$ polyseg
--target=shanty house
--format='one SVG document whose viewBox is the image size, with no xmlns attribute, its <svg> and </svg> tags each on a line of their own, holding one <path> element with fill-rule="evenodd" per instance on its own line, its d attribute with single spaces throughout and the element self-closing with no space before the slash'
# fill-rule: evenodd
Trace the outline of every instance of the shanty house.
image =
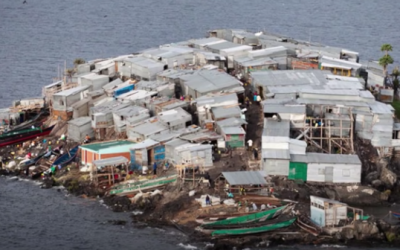
<svg viewBox="0 0 400 250">
<path fill-rule="evenodd" d="M 217 53 L 227 58 L 227 68 L 229 69 L 233 69 L 234 67 L 234 59 L 241 56 L 246 55 L 247 55 L 249 51 L 252 51 L 252 46 L 245 45 L 241 45 L 226 41 L 224 42 L 211 44 L 206 46 L 205 49 L 214 53 Z"/>
<path fill-rule="evenodd" d="M 231 107 L 215 107 L 211 108 L 212 113 L 212 117 L 214 121 L 218 121 L 229 118 L 241 118 L 242 111 L 241 110 L 238 106 L 235 106 Z"/>
<path fill-rule="evenodd" d="M 141 169 L 142 166 L 150 166 L 155 162 L 159 164 L 160 163 L 165 160 L 165 149 L 164 145 L 160 145 L 160 143 L 151 139 L 147 139 L 138 143 L 131 147 L 130 151 L 131 157 L 131 165 L 133 169 Z"/>
<path fill-rule="evenodd" d="M 194 60 L 193 49 L 188 47 L 174 46 L 163 46 L 163 47 L 142 51 L 142 55 L 144 56 L 163 63 L 163 64 L 168 66 L 168 68 L 175 68 L 182 65 L 193 64 Z"/>
<path fill-rule="evenodd" d="M 228 127 L 221 127 L 221 134 L 224 138 L 226 146 L 230 146 L 232 148 L 241 148 L 245 147 L 245 137 L 246 133 L 244 129 L 240 126 L 230 126 Z"/>
<path fill-rule="evenodd" d="M 313 223 L 320 227 L 333 226 L 338 225 L 341 220 L 346 220 L 348 217 L 347 212 L 348 214 L 348 208 L 347 204 L 332 200 L 315 196 L 310 196 L 310 200 L 311 204 L 310 209 L 311 219 Z"/>
<path fill-rule="evenodd" d="M 225 69 L 226 59 L 225 57 L 218 54 L 206 51 L 197 51 L 194 53 L 195 57 L 195 61 L 196 65 L 202 66 L 209 65 L 213 65 L 219 68 L 220 69 Z"/>
<path fill-rule="evenodd" d="M 81 152 L 81 161 L 82 165 L 87 166 L 91 166 L 93 161 L 101 159 L 105 159 L 120 156 L 130 159 L 130 148 L 136 143 L 125 140 L 121 140 L 119 141 L 114 141 L 104 142 L 98 143 L 84 144 L 80 146 Z"/>
<path fill-rule="evenodd" d="M 79 78 L 78 83 L 79 85 L 84 86 L 89 86 L 90 88 L 90 90 L 95 91 L 101 89 L 102 89 L 103 86 L 109 83 L 109 77 L 104 75 L 94 74 L 96 73 L 92 73 L 83 76 Z"/>
<path fill-rule="evenodd" d="M 164 142 L 165 148 L 165 159 L 174 164 L 181 164 L 180 163 L 180 162 L 178 163 L 177 154 L 176 156 L 175 149 L 178 147 L 186 144 L 190 144 L 186 141 L 181 139 L 172 139 L 172 140 L 165 143 Z"/>
<path fill-rule="evenodd" d="M 104 92 L 105 90 L 106 95 L 112 97 L 114 94 L 114 90 L 123 86 L 128 85 L 129 85 L 130 81 L 131 80 L 124 82 L 119 78 L 118 78 L 103 86 Z"/>
<path fill-rule="evenodd" d="M 241 127 L 246 130 L 246 128 L 247 122 L 244 120 L 240 118 L 229 118 L 216 122 L 216 132 L 221 133 L 221 129 L 224 127 Z"/>
<path fill-rule="evenodd" d="M 121 76 L 130 78 L 138 80 L 156 80 L 156 75 L 164 70 L 168 69 L 168 66 L 161 62 L 150 59 L 143 56 L 138 56 L 134 57 L 124 58 L 117 62 L 118 66 L 118 70 Z"/>
<path fill-rule="evenodd" d="M 116 69 L 114 60 L 112 59 L 108 59 L 110 60 L 106 60 L 98 62 L 94 64 L 95 68 L 95 69 L 90 72 L 95 73 L 100 75 L 103 75 L 111 77 L 115 75 L 115 69 Z"/>
<path fill-rule="evenodd" d="M 269 118 L 274 116 L 279 116 L 278 120 L 279 119 L 287 120 L 290 121 L 290 128 L 301 128 L 304 126 L 304 122 L 306 117 L 306 105 L 292 104 L 277 103 L 273 101 L 279 100 L 281 99 L 268 99 L 264 101 L 263 100 L 262 105 L 265 118 Z"/>
<path fill-rule="evenodd" d="M 239 94 L 244 93 L 244 89 L 241 82 L 236 78 L 224 72 L 221 72 L 217 70 L 211 70 L 204 69 L 196 71 L 192 74 L 180 76 L 181 83 L 181 87 L 184 94 L 193 98 L 197 98 L 205 95 L 209 93 L 228 91 Z"/>
<path fill-rule="evenodd" d="M 306 181 L 308 182 L 331 183 L 361 183 L 361 161 L 357 155 L 321 154 L 323 153 L 308 153 L 304 155 L 298 155 L 292 154 L 290 162 L 289 179 Z"/>
<path fill-rule="evenodd" d="M 177 108 L 171 110 L 160 112 L 157 116 L 160 122 L 170 130 L 175 130 L 184 128 L 192 123 L 192 116 L 186 111 L 181 108 Z"/>
<path fill-rule="evenodd" d="M 129 106 L 124 108 L 116 110 L 112 112 L 114 121 L 115 131 L 120 132 L 125 132 L 126 130 L 126 125 L 131 123 L 127 120 L 130 118 L 137 118 L 139 119 L 135 119 L 136 123 L 143 121 L 148 118 L 150 117 L 149 112 L 150 111 L 145 108 L 137 106 Z"/>
<path fill-rule="evenodd" d="M 72 105 L 77 102 L 84 98 L 85 94 L 88 90 L 90 86 L 81 86 L 69 89 L 56 93 L 53 96 L 52 107 L 52 112 L 53 116 L 58 117 L 59 117 L 63 120 L 69 120 L 72 116 Z"/>
<path fill-rule="evenodd" d="M 84 117 L 89 115 L 89 104 L 91 99 L 87 97 L 83 99 L 71 105 L 71 106 L 73 113 L 73 118 L 75 119 L 80 117 Z M 88 94 L 89 96 L 89 93 Z"/>
<path fill-rule="evenodd" d="M 212 116 L 211 109 L 215 107 L 219 107 L 230 106 L 238 105 L 238 98 L 236 94 L 222 94 L 218 95 L 209 95 L 200 97 L 195 100 L 198 118 L 198 122 L 202 127 L 204 124 L 205 120 L 211 120 Z"/>
<path fill-rule="evenodd" d="M 141 124 L 136 126 L 132 126 L 128 125 L 127 128 L 127 135 L 129 139 L 136 142 L 140 142 L 145 140 L 149 138 L 150 136 L 165 133 L 169 131 L 168 127 L 162 124 L 161 122 L 157 121 L 152 121 L 154 122 L 148 121 L 146 121 Z"/>
<path fill-rule="evenodd" d="M 136 105 L 139 105 L 148 101 L 152 98 L 156 96 L 157 96 L 157 92 L 153 91 L 139 90 L 133 90 L 123 94 L 116 97 L 117 99 L 118 100 L 122 102 L 129 103 Z"/>
<path fill-rule="evenodd" d="M 357 76 L 359 72 L 359 70 L 362 66 L 362 64 L 346 60 L 339 59 L 326 56 L 322 56 L 320 59 L 320 69 L 323 70 L 330 70 L 333 74 L 337 75 L 348 76 Z"/>
<path fill-rule="evenodd" d="M 92 139 L 94 136 L 94 130 L 92 129 L 91 122 L 91 118 L 87 116 L 83 117 L 80 117 L 69 121 L 68 124 L 68 138 L 76 142 L 83 142 L 83 139 L 84 141 L 86 135 L 89 135 Z"/>
<path fill-rule="evenodd" d="M 113 112 L 127 107 L 131 105 L 128 103 L 122 103 L 114 100 L 91 108 L 92 126 L 94 128 L 106 128 L 110 126 L 114 125 Z"/>
<path fill-rule="evenodd" d="M 224 43 L 228 41 L 222 39 L 213 37 L 211 37 L 207 38 L 195 39 L 189 40 L 189 42 L 194 48 L 202 50 L 206 50 L 207 46 L 210 46 L 215 44 Z"/>
<path fill-rule="evenodd" d="M 200 167 L 209 168 L 213 167 L 212 145 L 207 144 L 201 145 L 202 144 L 192 145 L 184 144 L 184 145 L 176 147 L 175 150 L 176 155 L 175 159 L 176 161 L 175 163 L 179 165 L 197 165 Z"/>
<path fill-rule="evenodd" d="M 259 190 L 268 186 L 268 182 L 265 179 L 260 173 L 259 171 L 234 171 L 230 172 L 222 172 L 218 179 L 218 183 L 222 188 L 221 181 L 222 181 L 226 184 L 228 184 L 230 189 L 239 192 L 240 187 L 244 187 L 247 190 L 255 191 L 253 190 Z"/>
<path fill-rule="evenodd" d="M 239 70 L 241 74 L 247 78 L 249 77 L 249 73 L 257 71 L 274 70 L 278 69 L 278 63 L 270 58 L 261 58 L 255 59 L 251 57 L 247 56 L 246 57 L 242 57 L 235 59 L 235 68 Z"/>
</svg>

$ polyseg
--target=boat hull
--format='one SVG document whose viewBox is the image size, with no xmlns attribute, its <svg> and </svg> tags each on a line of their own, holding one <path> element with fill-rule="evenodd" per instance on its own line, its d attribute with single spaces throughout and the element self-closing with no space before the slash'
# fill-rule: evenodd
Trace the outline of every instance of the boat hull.
<svg viewBox="0 0 400 250">
<path fill-rule="evenodd" d="M 215 229 L 224 228 L 231 227 L 229 228 L 243 226 L 250 223 L 258 223 L 273 219 L 281 214 L 286 211 L 289 206 L 287 205 L 285 206 L 284 206 L 268 210 L 237 217 L 223 220 L 213 222 L 204 224 L 201 226 L 205 229 Z"/>
<path fill-rule="evenodd" d="M 287 221 L 286 221 L 258 227 L 248 228 L 229 229 L 213 230 L 211 234 L 213 237 L 230 236 L 244 235 L 257 234 L 263 233 L 283 228 L 287 227 L 291 225 L 295 222 L 296 219 L 292 219 Z"/>
<path fill-rule="evenodd" d="M 124 196 L 129 195 L 135 194 L 141 192 L 146 191 L 167 185 L 167 184 L 175 182 L 177 179 L 177 174 L 172 176 L 157 178 L 152 180 L 144 181 L 140 182 L 140 184 L 135 184 L 135 182 L 131 182 L 127 184 L 119 184 L 120 188 L 115 188 L 110 190 L 109 194 L 112 195 Z"/>
<path fill-rule="evenodd" d="M 59 157 L 54 161 L 52 165 L 60 166 L 62 167 L 69 163 L 73 161 L 77 155 L 78 154 L 79 146 L 73 147 L 70 151 L 65 153 Z"/>
<path fill-rule="evenodd" d="M 19 135 L 16 137 L 9 138 L 2 140 L 0 140 L 0 147 L 2 147 L 19 143 L 24 142 L 29 140 L 34 139 L 38 137 L 49 135 L 54 127 L 55 126 L 53 126 L 40 131 L 35 131 L 35 133 L 23 134 Z"/>
</svg>

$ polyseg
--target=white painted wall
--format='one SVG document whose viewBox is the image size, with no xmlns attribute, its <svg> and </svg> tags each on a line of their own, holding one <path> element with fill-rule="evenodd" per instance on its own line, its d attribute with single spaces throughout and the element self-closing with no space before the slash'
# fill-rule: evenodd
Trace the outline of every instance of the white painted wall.
<svg viewBox="0 0 400 250">
<path fill-rule="evenodd" d="M 361 165 L 348 164 L 335 164 L 313 163 L 308 163 L 307 176 L 307 181 L 314 182 L 325 182 L 325 167 L 333 167 L 333 183 L 361 183 Z"/>
<path fill-rule="evenodd" d="M 289 160 L 279 159 L 263 159 L 262 162 L 263 171 L 268 175 L 275 175 L 284 176 L 288 176 L 289 172 Z"/>
</svg>

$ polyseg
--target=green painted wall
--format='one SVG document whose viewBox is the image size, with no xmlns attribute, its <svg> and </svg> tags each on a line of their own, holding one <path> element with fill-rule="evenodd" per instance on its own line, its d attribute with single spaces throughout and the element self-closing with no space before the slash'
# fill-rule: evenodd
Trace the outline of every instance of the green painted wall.
<svg viewBox="0 0 400 250">
<path fill-rule="evenodd" d="M 290 162 L 289 167 L 289 172 L 288 179 L 295 180 L 301 180 L 305 182 L 307 181 L 307 163 L 294 162 Z"/>
</svg>

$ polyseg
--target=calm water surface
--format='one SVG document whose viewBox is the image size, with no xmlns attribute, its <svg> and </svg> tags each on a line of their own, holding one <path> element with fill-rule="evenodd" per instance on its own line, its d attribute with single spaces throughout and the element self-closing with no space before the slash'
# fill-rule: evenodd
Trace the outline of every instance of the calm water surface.
<svg viewBox="0 0 400 250">
<path fill-rule="evenodd" d="M 51 83 L 51 79 L 57 75 L 57 67 L 67 61 L 69 67 L 75 58 L 81 57 L 87 60 L 127 54 L 143 49 L 162 44 L 203 37 L 207 30 L 217 28 L 239 28 L 255 30 L 266 30 L 298 38 L 359 51 L 363 59 L 375 59 L 381 57 L 380 44 L 391 43 L 395 50 L 391 53 L 398 64 L 400 56 L 398 16 L 400 1 L 396 0 L 379 1 L 375 0 L 324 0 L 287 0 L 283 1 L 261 0 L 246 1 L 240 0 L 209 0 L 205 1 L 183 0 L 144 0 L 140 1 L 124 0 L 115 1 L 77 0 L 62 1 L 50 0 L 27 0 L 27 4 L 22 4 L 23 0 L 0 0 L 0 107 L 10 106 L 11 101 L 25 97 L 40 96 L 42 86 Z M 18 181 L 13 183 L 0 178 L 0 249 L 161 249 L 177 249 L 180 242 L 184 242 L 185 237 L 171 232 L 152 229 L 138 230 L 129 226 L 123 228 L 103 223 L 110 219 L 120 218 L 127 219 L 128 214 L 113 214 L 98 203 L 66 196 L 54 190 L 41 190 L 32 184 Z"/>
</svg>

